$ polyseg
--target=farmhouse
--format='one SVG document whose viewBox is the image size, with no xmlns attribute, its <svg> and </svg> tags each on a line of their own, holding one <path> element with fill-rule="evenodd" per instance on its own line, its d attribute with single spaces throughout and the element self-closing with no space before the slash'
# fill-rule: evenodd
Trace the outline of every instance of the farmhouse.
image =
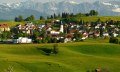
<svg viewBox="0 0 120 72">
<path fill-rule="evenodd" d="M 32 43 L 32 39 L 30 39 L 26 37 L 19 37 L 18 39 L 14 39 L 13 42 L 14 43 Z"/>
<path fill-rule="evenodd" d="M 49 33 L 51 33 L 51 35 L 57 35 L 61 33 L 58 31 L 53 30 Z"/>
<path fill-rule="evenodd" d="M 0 24 L 0 30 L 1 32 L 6 31 L 10 31 L 10 27 L 6 24 Z"/>
</svg>

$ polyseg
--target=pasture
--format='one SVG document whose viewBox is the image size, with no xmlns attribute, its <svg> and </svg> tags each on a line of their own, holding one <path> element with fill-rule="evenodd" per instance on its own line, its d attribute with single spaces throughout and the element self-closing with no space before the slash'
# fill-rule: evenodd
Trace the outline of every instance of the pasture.
<svg viewBox="0 0 120 72">
<path fill-rule="evenodd" d="M 120 45 L 112 44 L 108 44 L 110 43 L 104 42 L 100 43 L 100 41 L 85 41 L 85 42 L 67 43 L 62 43 L 58 44 L 59 52 L 59 53 L 55 55 L 56 54 L 52 54 L 49 56 L 44 54 L 44 52 L 39 49 L 44 48 L 53 48 L 53 44 L 0 44 L 0 72 L 7 72 L 6 70 L 12 69 L 12 72 L 85 72 L 89 71 L 91 72 L 95 69 L 99 67 L 105 69 L 109 70 L 111 72 L 116 72 L 120 71 Z"/>
</svg>

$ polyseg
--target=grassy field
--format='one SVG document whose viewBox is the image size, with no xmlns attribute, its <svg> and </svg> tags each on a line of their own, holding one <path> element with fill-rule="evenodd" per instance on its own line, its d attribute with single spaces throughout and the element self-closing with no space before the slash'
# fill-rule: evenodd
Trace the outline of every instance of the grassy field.
<svg viewBox="0 0 120 72">
<path fill-rule="evenodd" d="M 84 20 L 86 22 L 93 22 L 98 20 L 99 19 L 104 22 L 108 20 L 110 20 L 119 21 L 120 19 L 120 17 L 118 16 L 91 16 L 89 17 L 79 17 L 76 19 L 81 20 L 81 19 Z"/>
<path fill-rule="evenodd" d="M 7 72 L 6 70 L 10 68 L 14 71 L 12 72 L 87 72 L 87 70 L 91 70 L 91 71 L 98 67 L 107 69 L 111 72 L 118 72 L 120 69 L 120 45 L 111 44 L 107 43 L 107 41 L 104 43 L 99 43 L 102 41 L 98 40 L 94 41 L 87 40 L 84 42 L 71 43 L 63 44 L 59 44 L 59 53 L 56 55 L 53 54 L 49 56 L 46 55 L 39 49 L 44 48 L 52 48 L 53 46 L 53 44 L 12 44 L 1 44 L 0 47 L 0 72 Z"/>
<path fill-rule="evenodd" d="M 0 21 L 0 24 L 7 24 L 11 27 L 16 26 L 18 24 L 25 24 L 25 22 L 20 22 L 8 21 Z"/>
</svg>

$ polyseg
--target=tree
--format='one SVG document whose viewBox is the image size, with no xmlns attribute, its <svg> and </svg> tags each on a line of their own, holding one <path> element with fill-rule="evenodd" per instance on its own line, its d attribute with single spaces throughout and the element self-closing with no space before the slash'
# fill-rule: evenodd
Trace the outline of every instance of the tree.
<svg viewBox="0 0 120 72">
<path fill-rule="evenodd" d="M 74 33 L 74 39 L 75 37 L 76 41 L 80 41 L 82 37 L 82 34 L 77 31 Z"/>
<path fill-rule="evenodd" d="M 31 20 L 30 17 L 28 17 L 24 20 L 26 21 L 30 21 Z"/>
<path fill-rule="evenodd" d="M 59 52 L 58 48 L 58 44 L 54 44 L 53 47 L 53 53 L 56 54 Z"/>
<path fill-rule="evenodd" d="M 15 17 L 14 21 L 19 22 L 23 21 L 24 20 L 22 15 L 17 16 L 19 17 Z"/>
<path fill-rule="evenodd" d="M 57 17 L 55 13 L 54 14 L 54 19 Z"/>
<path fill-rule="evenodd" d="M 40 16 L 40 20 L 44 20 L 45 18 L 42 16 Z"/>
<path fill-rule="evenodd" d="M 34 40 L 38 39 L 36 38 L 40 36 L 40 35 L 39 31 L 35 30 L 33 32 L 32 39 Z"/>
<path fill-rule="evenodd" d="M 35 19 L 34 15 L 32 15 L 30 16 L 31 20 L 31 21 L 35 20 Z"/>
<path fill-rule="evenodd" d="M 48 43 L 48 40 L 45 38 L 43 38 L 42 41 L 42 43 Z"/>
<path fill-rule="evenodd" d="M 16 16 L 14 21 L 16 22 L 19 22 L 19 18 L 17 17 Z"/>
<path fill-rule="evenodd" d="M 19 15 L 18 18 L 19 23 L 20 22 L 24 20 L 22 15 Z"/>
<path fill-rule="evenodd" d="M 84 24 L 84 20 L 80 20 L 79 24 L 82 25 Z"/>
<path fill-rule="evenodd" d="M 54 18 L 52 14 L 50 18 L 53 19 Z"/>
<path fill-rule="evenodd" d="M 1 35 L 1 40 L 5 40 L 10 38 L 11 34 L 10 32 L 6 31 L 4 31 Z"/>
<path fill-rule="evenodd" d="M 91 16 L 97 16 L 98 14 L 98 12 L 94 10 L 91 10 L 89 14 Z"/>
<path fill-rule="evenodd" d="M 31 21 L 35 20 L 35 19 L 34 15 L 32 15 L 28 17 L 24 20 L 27 21 Z"/>
<path fill-rule="evenodd" d="M 49 36 L 47 36 L 46 39 L 48 42 L 49 43 L 51 43 L 51 37 Z"/>
<path fill-rule="evenodd" d="M 119 39 L 116 38 L 116 37 L 112 37 L 109 39 L 109 43 L 113 43 L 118 44 L 119 43 Z"/>
<path fill-rule="evenodd" d="M 53 43 L 57 43 L 57 39 L 56 38 L 52 38 L 51 42 Z"/>
<path fill-rule="evenodd" d="M 19 33 L 18 33 L 16 38 L 23 37 L 23 33 L 21 32 Z"/>
</svg>

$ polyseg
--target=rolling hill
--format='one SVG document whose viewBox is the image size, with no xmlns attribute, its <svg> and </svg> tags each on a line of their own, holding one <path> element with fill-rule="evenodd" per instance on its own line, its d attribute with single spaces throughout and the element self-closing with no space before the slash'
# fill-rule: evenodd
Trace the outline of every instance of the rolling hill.
<svg viewBox="0 0 120 72">
<path fill-rule="evenodd" d="M 11 44 L 1 44 L 0 47 L 0 72 L 6 72 L 5 70 L 12 68 L 13 72 L 86 72 L 89 70 L 91 71 L 98 67 L 109 70 L 111 72 L 118 72 L 120 69 L 120 45 L 110 44 L 106 42 L 102 43 L 101 43 L 98 41 L 92 41 L 90 42 L 86 41 L 84 42 L 71 43 L 63 44 L 59 44 L 59 53 L 56 55 L 53 54 L 49 56 L 46 55 L 39 49 L 44 48 L 52 48 L 53 44 Z"/>
</svg>

